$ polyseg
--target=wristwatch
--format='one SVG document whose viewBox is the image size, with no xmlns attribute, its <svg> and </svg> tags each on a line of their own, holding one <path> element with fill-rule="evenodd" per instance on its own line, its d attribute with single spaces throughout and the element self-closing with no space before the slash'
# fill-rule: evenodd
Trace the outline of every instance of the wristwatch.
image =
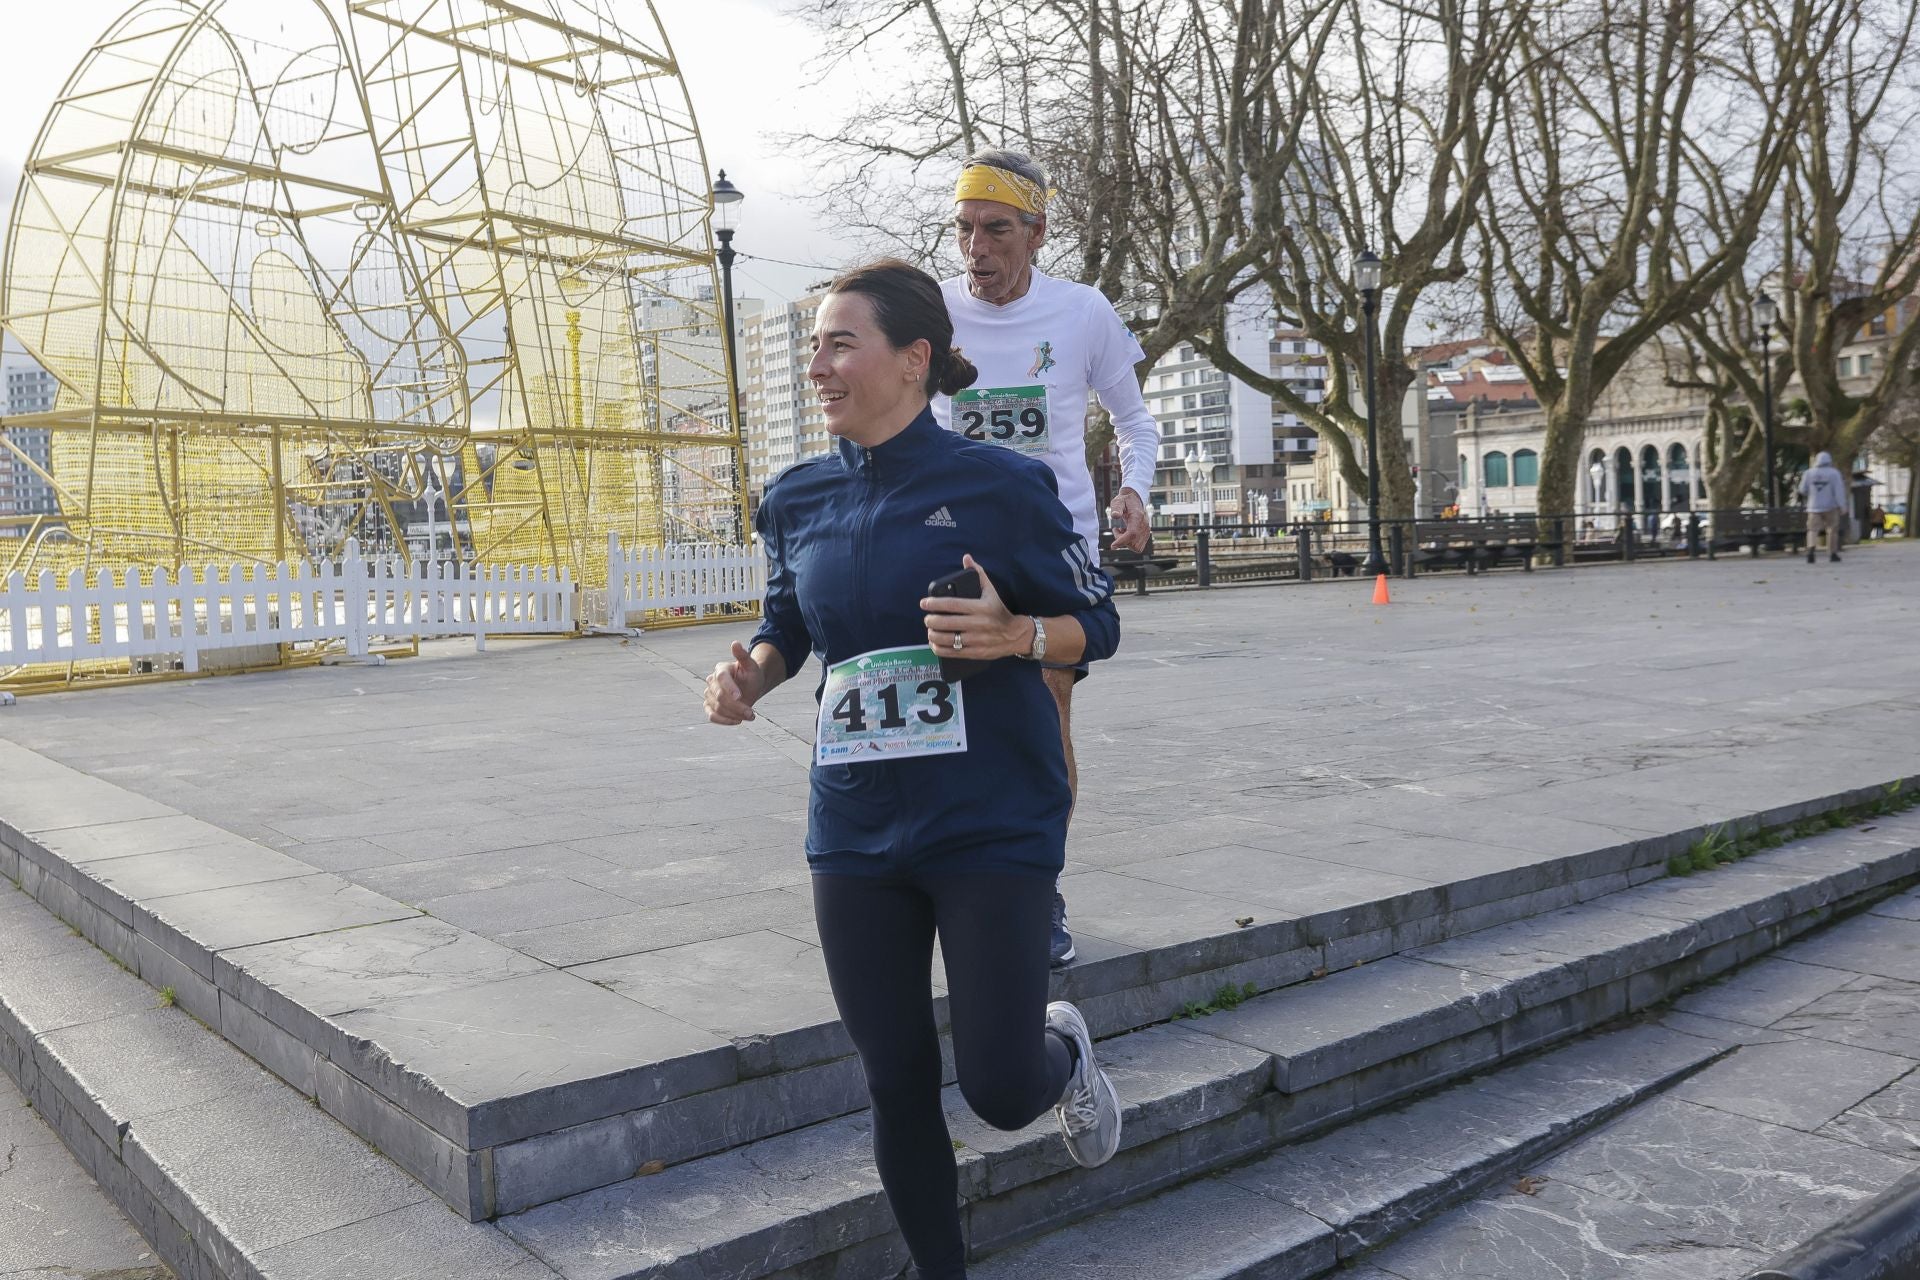
<svg viewBox="0 0 1920 1280">
<path fill-rule="evenodd" d="M 1043 623 L 1038 616 L 1030 616 L 1034 629 L 1033 641 L 1029 651 L 1019 656 L 1025 659 L 1037 662 L 1043 661 L 1045 657 L 1046 645 L 1046 634 Z"/>
</svg>

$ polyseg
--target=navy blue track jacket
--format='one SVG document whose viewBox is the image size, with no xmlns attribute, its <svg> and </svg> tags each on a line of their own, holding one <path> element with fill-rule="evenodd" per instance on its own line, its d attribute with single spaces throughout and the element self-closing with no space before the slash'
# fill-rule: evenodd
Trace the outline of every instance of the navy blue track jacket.
<svg viewBox="0 0 1920 1280">
<path fill-rule="evenodd" d="M 768 488 L 756 522 L 769 563 L 763 621 L 753 641 L 773 644 L 796 677 L 811 652 L 830 665 L 879 649 L 927 644 L 921 600 L 930 581 L 961 568 L 963 554 L 972 554 L 1014 614 L 1075 615 L 1086 633 L 1085 660 L 1104 659 L 1117 648 L 1119 624 L 1109 577 L 1094 565 L 1058 497 L 1055 476 L 1043 462 L 947 432 L 925 411 L 900 433 L 871 451 L 842 439 L 836 452 L 795 465 Z M 963 753 L 813 766 L 807 855 L 814 872 L 864 874 L 979 872 L 1054 875 L 1061 869 L 1071 801 L 1057 711 L 1037 663 L 1006 657 L 962 683 L 968 749 Z"/>
</svg>

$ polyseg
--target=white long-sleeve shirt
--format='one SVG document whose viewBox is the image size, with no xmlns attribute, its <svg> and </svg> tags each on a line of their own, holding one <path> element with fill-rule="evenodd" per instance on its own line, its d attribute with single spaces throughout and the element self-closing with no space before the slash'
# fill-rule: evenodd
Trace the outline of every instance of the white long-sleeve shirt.
<svg viewBox="0 0 1920 1280">
<path fill-rule="evenodd" d="M 941 284 L 955 328 L 955 344 L 980 372 L 974 386 L 954 397 L 934 396 L 933 409 L 941 425 L 974 438 L 1002 444 L 1047 461 L 1057 476 L 1061 498 L 1078 532 L 1097 556 L 1099 522 L 1092 479 L 1085 457 L 1085 422 L 1090 396 L 1096 394 L 1112 419 L 1122 467 L 1122 484 L 1145 500 L 1149 496 L 1160 440 L 1159 426 L 1145 405 L 1134 369 L 1145 353 L 1104 295 L 1089 286 L 1051 277 L 1035 269 L 1026 294 L 1000 307 L 973 297 L 964 274 Z"/>
</svg>

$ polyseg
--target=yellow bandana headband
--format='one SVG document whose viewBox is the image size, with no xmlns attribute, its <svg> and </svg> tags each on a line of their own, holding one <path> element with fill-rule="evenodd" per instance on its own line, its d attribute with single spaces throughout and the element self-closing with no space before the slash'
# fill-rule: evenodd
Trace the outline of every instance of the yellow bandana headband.
<svg viewBox="0 0 1920 1280">
<path fill-rule="evenodd" d="M 1036 183 L 1021 175 L 989 165 L 976 164 L 962 170 L 956 184 L 955 201 L 984 200 L 1006 204 L 1030 214 L 1044 215 L 1048 201 L 1058 193 L 1052 189 L 1043 189 Z"/>
</svg>

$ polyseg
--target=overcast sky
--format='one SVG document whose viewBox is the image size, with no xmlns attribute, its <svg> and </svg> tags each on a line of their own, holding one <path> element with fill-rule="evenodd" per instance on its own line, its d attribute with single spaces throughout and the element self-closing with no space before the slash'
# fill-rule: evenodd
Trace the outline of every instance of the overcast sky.
<svg viewBox="0 0 1920 1280">
<path fill-rule="evenodd" d="M 779 145 L 775 132 L 800 120 L 844 110 L 845 93 L 810 85 L 803 54 L 810 37 L 781 15 L 778 0 L 655 0 L 679 61 L 702 128 L 711 168 L 722 169 L 747 193 L 735 246 L 744 254 L 831 266 L 845 257 L 800 195 L 809 189 L 808 168 Z M 49 106 L 79 59 L 131 0 L 59 0 L 51 5 L 28 0 L 0 0 L 0 33 L 9 52 L 5 75 L 0 75 L 0 225 L 9 216 L 18 175 Z M 790 301 L 824 274 L 814 267 L 786 267 L 758 261 L 736 263 L 737 293 Z M 313 0 L 230 0 L 248 5 L 306 5 Z"/>
</svg>

